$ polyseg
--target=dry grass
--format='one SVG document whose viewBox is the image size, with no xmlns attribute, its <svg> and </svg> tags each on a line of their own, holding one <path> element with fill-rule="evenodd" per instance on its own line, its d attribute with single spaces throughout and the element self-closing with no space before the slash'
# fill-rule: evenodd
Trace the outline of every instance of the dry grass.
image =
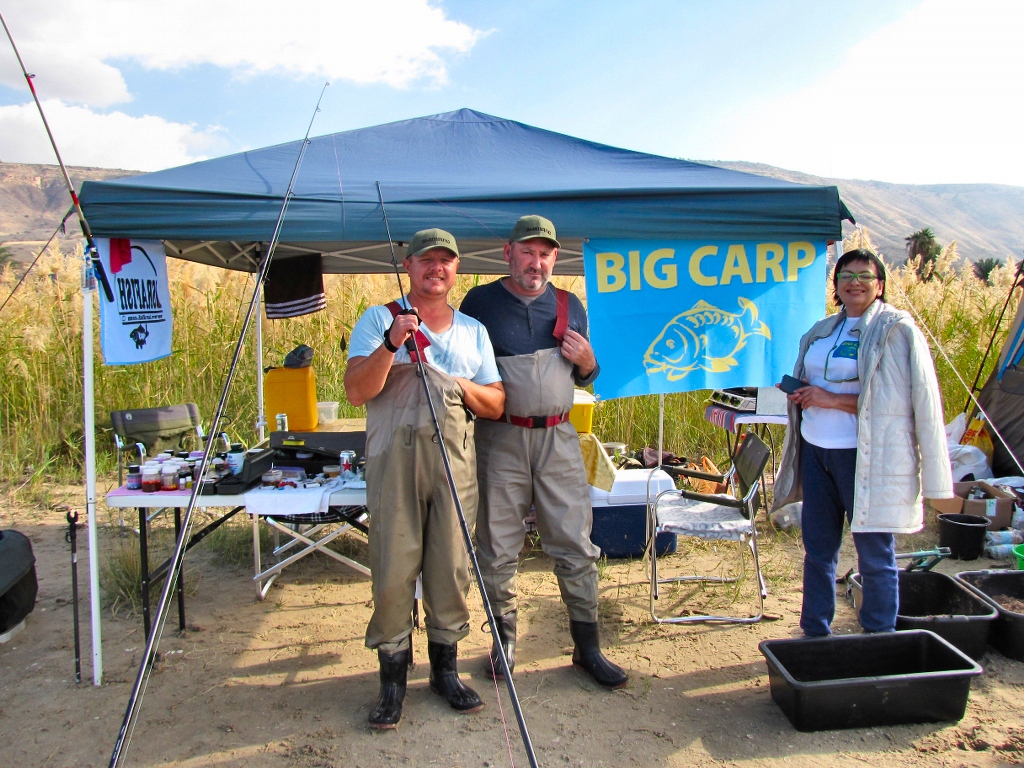
<svg viewBox="0 0 1024 768">
<path fill-rule="evenodd" d="M 82 461 L 81 336 L 80 254 L 65 255 L 51 249 L 8 306 L 0 328 L 0 343 L 6 351 L 5 375 L 0 380 L 0 478 L 15 487 L 35 477 L 71 480 L 80 478 Z M 142 366 L 103 366 L 97 343 L 96 402 L 100 472 L 112 468 L 111 438 L 103 428 L 112 410 L 193 401 L 208 420 L 212 416 L 254 277 L 171 259 L 168 263 L 175 320 L 174 355 Z M 891 270 L 889 300 L 901 309 L 908 306 L 899 289 L 913 302 L 964 378 L 972 379 L 1013 276 L 1010 262 L 992 272 L 990 287 L 975 277 L 969 265 L 957 256 L 955 242 L 945 249 L 937 264 L 938 280 L 920 282 L 912 265 Z M 363 412 L 346 404 L 343 382 L 345 358 L 337 346 L 366 307 L 395 297 L 393 275 L 325 276 L 328 310 L 302 318 L 265 323 L 265 365 L 279 363 L 290 349 L 302 342 L 315 347 L 319 399 L 340 401 L 340 416 L 361 416 Z M 725 464 L 725 444 L 720 432 L 702 420 L 706 391 L 667 396 L 666 447 L 690 457 L 708 456 Z M 641 397 L 605 402 L 595 411 L 595 430 L 603 439 L 625 442 L 633 449 L 654 443 L 657 436 L 657 397 Z M 251 338 L 244 350 L 240 369 L 228 402 L 229 432 L 248 442 L 255 437 L 255 363 Z M 936 363 L 948 417 L 960 411 L 966 396 L 949 365 L 936 353 Z M 451 299 L 457 305 L 472 286 L 491 277 L 460 276 Z M 7 295 L 17 275 L 7 266 L 0 271 L 0 294 Z M 557 278 L 557 284 L 583 295 L 583 278 Z M 870 245 L 870 235 L 860 229 L 845 246 Z"/>
</svg>

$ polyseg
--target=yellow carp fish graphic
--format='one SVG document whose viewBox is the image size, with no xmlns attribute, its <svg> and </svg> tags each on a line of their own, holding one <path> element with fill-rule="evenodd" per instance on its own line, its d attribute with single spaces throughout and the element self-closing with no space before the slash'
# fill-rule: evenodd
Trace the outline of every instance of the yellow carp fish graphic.
<svg viewBox="0 0 1024 768">
<path fill-rule="evenodd" d="M 647 350 L 644 357 L 644 365 L 648 374 L 664 372 L 670 381 L 677 381 L 698 368 L 714 373 L 727 372 L 738 365 L 735 355 L 746 346 L 748 337 L 756 334 L 771 340 L 770 330 L 764 322 L 758 321 L 758 311 L 754 303 L 742 296 L 737 300 L 741 309 L 740 313 L 730 313 L 716 307 L 703 300 L 698 301 L 692 308 L 674 317 L 663 329 Z"/>
</svg>

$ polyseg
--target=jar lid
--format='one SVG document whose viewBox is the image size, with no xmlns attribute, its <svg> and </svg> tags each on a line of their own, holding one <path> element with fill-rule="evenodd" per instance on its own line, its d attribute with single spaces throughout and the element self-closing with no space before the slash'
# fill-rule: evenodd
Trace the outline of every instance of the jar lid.
<svg viewBox="0 0 1024 768">
<path fill-rule="evenodd" d="M 131 473 L 138 473 L 140 470 L 140 465 L 134 464 L 130 464 L 132 465 L 128 465 L 128 471 Z"/>
<path fill-rule="evenodd" d="M 161 469 L 161 474 L 177 474 L 178 470 L 176 466 L 169 464 L 164 464 Z"/>
<path fill-rule="evenodd" d="M 241 452 L 245 450 L 245 449 L 242 443 L 231 443 L 230 446 L 231 452 Z"/>
</svg>

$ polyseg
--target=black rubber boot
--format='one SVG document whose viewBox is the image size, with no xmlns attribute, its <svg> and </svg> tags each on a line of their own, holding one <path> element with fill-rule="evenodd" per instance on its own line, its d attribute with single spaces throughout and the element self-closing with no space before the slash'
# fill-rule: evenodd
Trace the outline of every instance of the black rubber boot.
<svg viewBox="0 0 1024 768">
<path fill-rule="evenodd" d="M 503 616 L 497 618 L 498 631 L 499 635 L 493 644 L 489 657 L 488 673 L 495 679 L 504 680 L 504 673 L 500 660 L 499 644 L 504 648 L 510 673 L 514 671 L 517 624 L 517 612 L 513 610 Z"/>
<path fill-rule="evenodd" d="M 428 654 L 430 665 L 430 687 L 432 691 L 444 697 L 451 707 L 461 713 L 469 713 L 479 711 L 483 706 L 483 702 L 476 693 L 462 682 L 458 675 L 457 666 L 457 644 L 445 644 L 428 642 Z"/>
<path fill-rule="evenodd" d="M 369 723 L 371 727 L 379 730 L 394 729 L 401 719 L 403 702 L 406 694 L 407 674 L 411 658 L 411 648 L 391 654 L 378 650 L 381 686 L 378 698 L 369 715 Z"/>
<path fill-rule="evenodd" d="M 574 666 L 588 673 L 598 684 L 611 689 L 619 688 L 627 684 L 628 676 L 624 670 L 611 662 L 603 655 L 600 649 L 598 635 L 598 626 L 596 622 L 570 621 L 570 631 L 575 645 L 572 661 Z"/>
</svg>

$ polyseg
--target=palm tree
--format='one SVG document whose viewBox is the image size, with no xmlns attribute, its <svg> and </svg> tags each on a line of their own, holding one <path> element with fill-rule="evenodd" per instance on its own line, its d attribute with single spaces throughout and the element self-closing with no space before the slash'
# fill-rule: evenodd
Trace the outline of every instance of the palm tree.
<svg viewBox="0 0 1024 768">
<path fill-rule="evenodd" d="M 937 241 L 933 232 L 927 226 L 905 238 L 907 255 L 908 259 L 920 258 L 917 270 L 919 277 L 923 280 L 930 280 L 933 275 L 935 263 L 942 250 L 942 246 Z"/>
<path fill-rule="evenodd" d="M 993 270 L 1000 266 L 999 260 L 995 258 L 984 258 L 974 262 L 973 269 L 976 277 L 984 282 L 988 285 L 992 285 L 991 280 L 991 274 Z"/>
</svg>

